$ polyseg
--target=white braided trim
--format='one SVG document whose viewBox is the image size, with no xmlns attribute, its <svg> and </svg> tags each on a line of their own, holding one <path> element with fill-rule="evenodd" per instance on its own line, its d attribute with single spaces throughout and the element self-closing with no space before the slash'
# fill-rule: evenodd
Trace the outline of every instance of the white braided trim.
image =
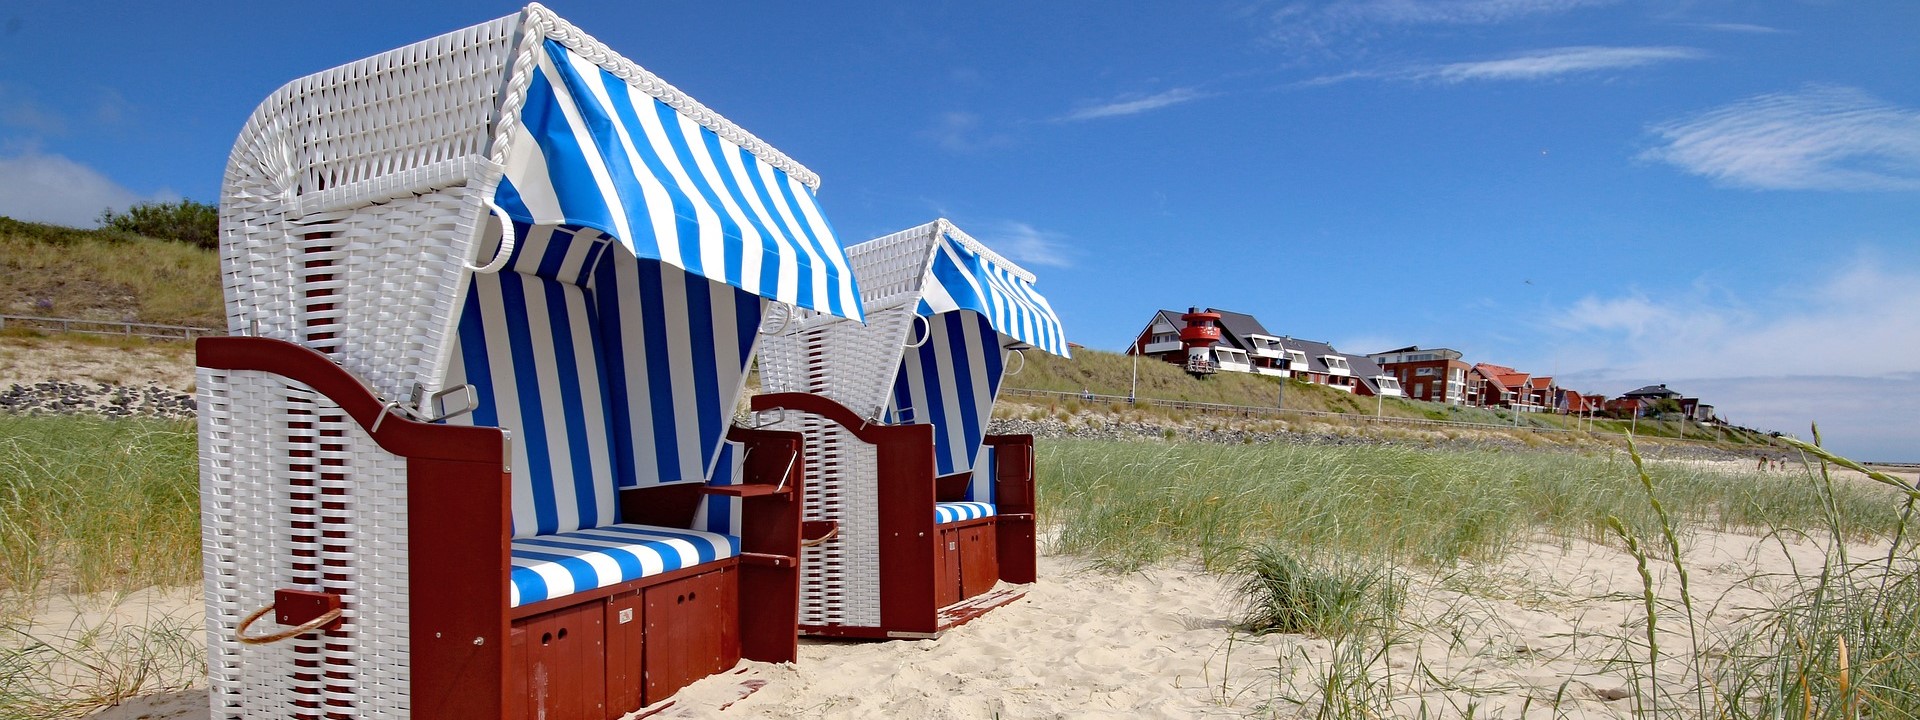
<svg viewBox="0 0 1920 720">
<path fill-rule="evenodd" d="M 519 78 L 531 70 L 532 55 L 541 39 L 552 39 L 705 127 L 714 131 L 721 137 L 736 144 L 814 190 L 820 187 L 819 176 L 782 152 L 613 50 L 540 4 L 534 2 L 524 9 L 523 40 L 517 52 L 512 71 L 515 77 L 510 86 L 495 139 L 493 159 L 504 164 L 505 132 L 523 101 L 526 82 Z"/>
</svg>

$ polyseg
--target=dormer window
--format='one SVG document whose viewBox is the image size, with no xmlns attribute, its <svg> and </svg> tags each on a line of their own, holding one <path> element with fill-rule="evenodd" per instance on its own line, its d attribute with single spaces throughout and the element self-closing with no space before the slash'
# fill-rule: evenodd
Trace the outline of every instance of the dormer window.
<svg viewBox="0 0 1920 720">
<path fill-rule="evenodd" d="M 1290 369 L 1299 370 L 1306 370 L 1308 365 L 1307 358 L 1302 350 L 1285 350 Z"/>
<path fill-rule="evenodd" d="M 1345 358 L 1337 355 L 1326 355 L 1320 357 L 1332 373 L 1339 374 L 1345 374 L 1350 373 L 1350 369 Z"/>
</svg>

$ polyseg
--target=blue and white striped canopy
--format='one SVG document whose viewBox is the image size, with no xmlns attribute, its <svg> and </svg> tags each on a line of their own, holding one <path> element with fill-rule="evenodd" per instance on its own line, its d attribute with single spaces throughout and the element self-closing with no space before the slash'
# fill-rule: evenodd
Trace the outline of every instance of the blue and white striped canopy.
<svg viewBox="0 0 1920 720">
<path fill-rule="evenodd" d="M 1064 357 L 1070 356 L 1060 322 L 1046 299 L 1034 290 L 1032 283 L 1009 269 L 989 260 L 946 233 L 942 233 L 922 289 L 922 300 L 916 312 L 927 317 L 957 310 L 972 310 L 983 314 L 995 330 L 1044 351 Z"/>
<path fill-rule="evenodd" d="M 746 149 L 553 40 L 546 40 L 509 142 L 508 161 L 495 200 L 513 219 L 524 224 L 588 227 L 617 240 L 641 260 L 656 260 L 776 301 L 852 319 L 864 320 L 855 278 L 811 188 Z"/>
</svg>

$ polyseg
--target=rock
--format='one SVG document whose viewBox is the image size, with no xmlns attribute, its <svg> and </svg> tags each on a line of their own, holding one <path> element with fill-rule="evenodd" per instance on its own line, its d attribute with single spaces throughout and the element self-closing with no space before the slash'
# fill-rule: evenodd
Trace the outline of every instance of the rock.
<svg viewBox="0 0 1920 720">
<path fill-rule="evenodd" d="M 1594 691 L 1596 696 L 1609 702 L 1621 700 L 1630 697 L 1632 693 L 1630 689 L 1624 686 L 1618 687 L 1606 688 L 1602 689 L 1597 687 Z"/>
</svg>

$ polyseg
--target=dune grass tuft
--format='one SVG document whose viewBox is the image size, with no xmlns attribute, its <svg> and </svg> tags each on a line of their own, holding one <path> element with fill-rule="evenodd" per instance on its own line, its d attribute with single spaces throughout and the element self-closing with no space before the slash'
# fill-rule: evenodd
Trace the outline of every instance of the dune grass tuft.
<svg viewBox="0 0 1920 720">
<path fill-rule="evenodd" d="M 70 417 L 31 417 L 0 414 L 0 588 L 17 597 L 44 590 L 67 592 L 127 591 L 157 584 L 188 584 L 198 577 L 200 545 L 197 442 L 191 422 Z"/>
<path fill-rule="evenodd" d="M 1405 599 L 1404 581 L 1397 580 L 1386 566 L 1336 558 L 1311 558 L 1292 550 L 1270 544 L 1252 547 L 1234 570 L 1244 578 L 1238 590 L 1247 611 L 1241 627 L 1254 634 L 1293 633 L 1340 639 L 1365 630 L 1391 627 Z"/>
</svg>

